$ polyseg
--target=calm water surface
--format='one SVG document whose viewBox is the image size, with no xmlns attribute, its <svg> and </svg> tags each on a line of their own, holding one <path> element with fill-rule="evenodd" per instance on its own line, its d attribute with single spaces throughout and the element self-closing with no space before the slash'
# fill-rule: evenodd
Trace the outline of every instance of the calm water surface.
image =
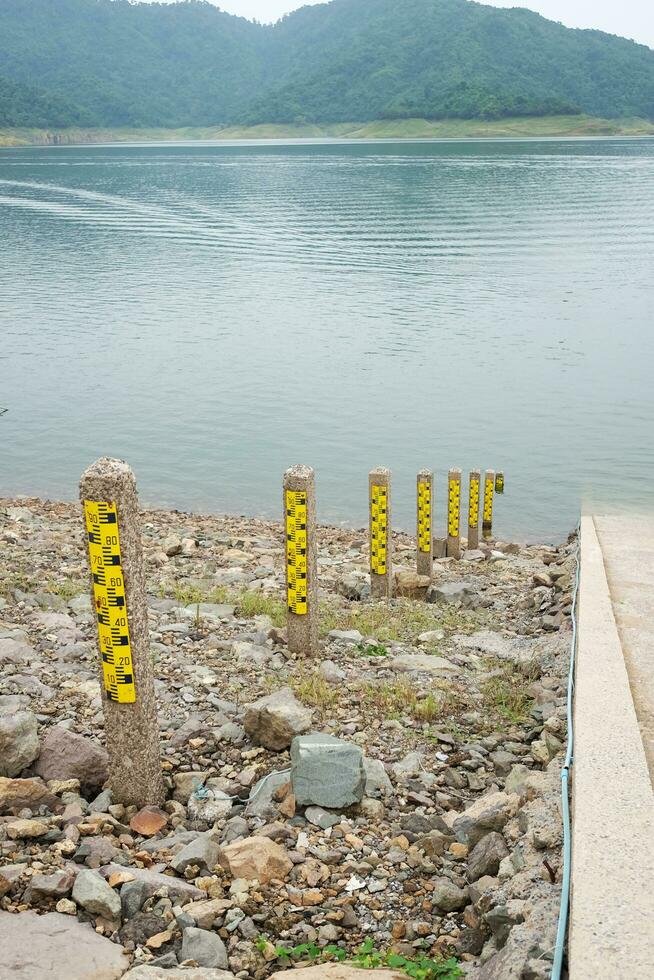
<svg viewBox="0 0 654 980">
<path fill-rule="evenodd" d="M 29 493 L 73 499 L 81 470 L 101 453 L 127 457 L 137 473 L 143 501 L 182 508 L 277 515 L 282 470 L 300 460 L 317 467 L 320 519 L 364 524 L 368 469 L 381 463 L 394 469 L 396 521 L 412 527 L 415 471 L 430 466 L 443 478 L 448 466 L 504 468 L 508 491 L 497 507 L 498 534 L 557 540 L 575 525 L 580 506 L 650 508 L 654 497 L 654 333 L 654 140 L 512 142 L 200 145 L 12 149 L 0 151 L 0 407 L 10 410 L 0 418 L 0 494 Z M 444 496 L 441 488 L 438 517 L 444 522 Z"/>
</svg>

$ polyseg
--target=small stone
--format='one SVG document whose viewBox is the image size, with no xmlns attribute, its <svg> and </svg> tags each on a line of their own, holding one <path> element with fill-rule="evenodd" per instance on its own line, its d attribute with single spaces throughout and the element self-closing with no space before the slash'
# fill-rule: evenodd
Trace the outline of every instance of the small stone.
<svg viewBox="0 0 654 980">
<path fill-rule="evenodd" d="M 502 860 L 510 854 L 503 838 L 498 832 L 491 832 L 482 838 L 471 851 L 468 858 L 468 875 L 470 881 L 475 881 L 486 875 L 495 876 L 498 872 Z"/>
<path fill-rule="evenodd" d="M 182 848 L 171 860 L 171 865 L 179 874 L 183 874 L 187 867 L 196 865 L 203 871 L 211 873 L 218 863 L 220 849 L 216 841 L 206 834 L 202 834 Z"/>
<path fill-rule="evenodd" d="M 109 920 L 120 919 L 121 911 L 121 901 L 119 896 L 95 870 L 83 870 L 77 875 L 72 895 L 73 900 L 91 914 L 99 915 Z"/>
<path fill-rule="evenodd" d="M 138 834 L 145 837 L 150 837 L 155 835 L 165 827 L 168 821 L 167 814 L 156 807 L 145 807 L 136 813 L 130 820 L 129 827 Z"/>
<path fill-rule="evenodd" d="M 49 825 L 39 820 L 31 819 L 21 819 L 6 824 L 5 828 L 10 839 L 28 839 L 41 837 L 49 831 Z"/>
<path fill-rule="evenodd" d="M 363 761 L 365 777 L 365 784 L 364 791 L 366 797 L 378 799 L 388 797 L 393 795 L 393 785 L 389 777 L 384 764 L 381 760 L 365 757 Z"/>
<path fill-rule="evenodd" d="M 221 969 L 226 969 L 228 965 L 227 951 L 223 942 L 218 935 L 196 928 L 185 928 L 183 934 L 181 955 L 182 961 L 193 960 L 201 967 Z"/>
<path fill-rule="evenodd" d="M 69 899 L 64 898 L 57 901 L 55 908 L 58 913 L 72 916 L 77 914 L 77 907 L 76 903 Z"/>
<path fill-rule="evenodd" d="M 341 816 L 332 812 L 331 813 L 321 807 L 315 806 L 309 806 L 305 812 L 305 816 L 308 822 L 324 830 L 326 830 L 340 823 L 342 818 Z"/>
<path fill-rule="evenodd" d="M 468 903 L 469 899 L 469 894 L 467 888 L 458 888 L 449 878 L 441 878 L 436 880 L 432 898 L 433 903 L 440 911 L 449 913 L 462 910 Z"/>
<path fill-rule="evenodd" d="M 100 789 L 106 780 L 108 757 L 104 748 L 98 743 L 69 731 L 60 724 L 49 729 L 44 740 L 36 767 L 36 773 L 45 780 L 78 778 L 81 785 L 89 789 Z"/>
<path fill-rule="evenodd" d="M 26 711 L 4 715 L 0 714 L 0 776 L 7 777 L 16 777 L 38 757 L 40 749 L 38 734 L 38 723 L 35 715 L 31 712 Z"/>
<path fill-rule="evenodd" d="M 295 736 L 302 734 L 312 726 L 313 712 L 298 701 L 290 688 L 285 688 L 246 706 L 243 722 L 244 729 L 254 742 L 272 751 L 281 751 L 289 747 Z"/>
<path fill-rule="evenodd" d="M 273 879 L 285 880 L 293 868 L 293 864 L 284 848 L 266 837 L 250 837 L 221 848 L 219 861 L 222 867 L 229 871 L 234 878 L 257 879 L 263 886 Z"/>
</svg>

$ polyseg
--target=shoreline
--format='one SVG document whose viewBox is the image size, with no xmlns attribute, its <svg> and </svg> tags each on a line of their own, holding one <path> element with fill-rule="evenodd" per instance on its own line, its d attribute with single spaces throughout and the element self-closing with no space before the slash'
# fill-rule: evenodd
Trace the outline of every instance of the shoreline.
<svg viewBox="0 0 654 980">
<path fill-rule="evenodd" d="M 388 140 L 393 141 L 487 139 L 539 139 L 637 137 L 654 136 L 654 122 L 643 119 L 625 119 L 609 120 L 584 115 L 539 117 L 514 117 L 491 121 L 454 119 L 435 121 L 420 119 L 381 120 L 361 123 L 311 124 L 298 125 L 264 124 L 253 126 L 163 128 L 71 128 L 63 130 L 0 128 L 0 148 L 35 146 L 67 146 L 146 143 L 205 142 L 224 143 L 234 141 L 314 140 L 319 139 L 342 141 Z"/>
</svg>

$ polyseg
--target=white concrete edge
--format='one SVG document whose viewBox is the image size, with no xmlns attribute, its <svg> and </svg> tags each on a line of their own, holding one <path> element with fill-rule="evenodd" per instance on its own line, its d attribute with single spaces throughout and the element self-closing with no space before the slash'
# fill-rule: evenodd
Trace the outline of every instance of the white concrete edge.
<svg viewBox="0 0 654 980">
<path fill-rule="evenodd" d="M 614 980 L 627 976 L 632 980 L 651 980 L 654 976 L 654 796 L 634 706 L 596 528 L 592 517 L 583 517 L 581 524 L 581 568 L 575 704 L 575 743 L 573 777 L 572 890 L 569 942 L 570 980 Z"/>
</svg>

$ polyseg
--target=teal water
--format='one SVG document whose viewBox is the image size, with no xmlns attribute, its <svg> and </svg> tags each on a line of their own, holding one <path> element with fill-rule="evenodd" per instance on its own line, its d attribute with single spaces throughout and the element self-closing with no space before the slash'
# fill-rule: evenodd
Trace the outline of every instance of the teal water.
<svg viewBox="0 0 654 980">
<path fill-rule="evenodd" d="M 317 469 L 320 519 L 362 525 L 366 519 L 367 470 L 387 464 L 393 471 L 396 524 L 413 526 L 415 471 L 433 467 L 440 481 L 439 524 L 445 519 L 444 479 L 448 466 L 504 468 L 508 488 L 496 511 L 499 536 L 558 540 L 575 525 L 580 508 L 652 508 L 654 480 L 654 333 L 654 140 L 423 143 L 299 143 L 7 149 L 0 151 L 0 410 L 0 492 L 74 498 L 80 472 L 101 453 L 122 456 L 135 468 L 144 502 L 193 509 L 277 516 L 282 471 L 293 462 L 307 462 Z"/>
</svg>

